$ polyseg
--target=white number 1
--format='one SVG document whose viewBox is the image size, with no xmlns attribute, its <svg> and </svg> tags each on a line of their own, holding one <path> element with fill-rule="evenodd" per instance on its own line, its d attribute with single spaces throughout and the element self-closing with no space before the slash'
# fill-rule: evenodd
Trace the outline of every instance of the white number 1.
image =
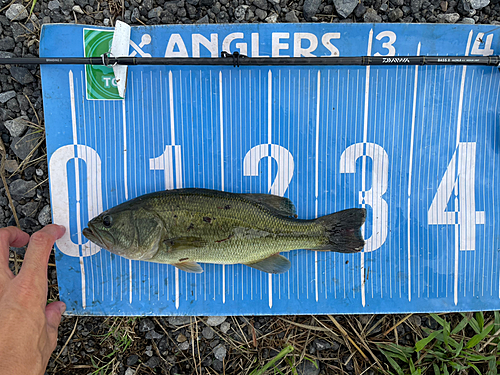
<svg viewBox="0 0 500 375">
<path fill-rule="evenodd" d="M 485 224 L 485 211 L 476 211 L 475 206 L 475 176 L 476 142 L 463 142 L 459 144 L 453 156 L 439 185 L 428 212 L 428 225 L 460 225 L 459 238 L 460 250 L 475 250 L 476 234 L 476 225 Z M 454 211 L 446 211 L 448 203 L 454 197 Z"/>
</svg>

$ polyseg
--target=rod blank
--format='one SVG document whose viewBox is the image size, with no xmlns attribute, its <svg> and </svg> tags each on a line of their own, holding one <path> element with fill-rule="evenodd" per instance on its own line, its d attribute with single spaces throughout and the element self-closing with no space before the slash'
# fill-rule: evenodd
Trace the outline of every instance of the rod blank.
<svg viewBox="0 0 500 375">
<path fill-rule="evenodd" d="M 277 57 L 273 58 L 259 57 L 248 57 L 236 54 L 227 54 L 223 57 L 211 58 L 194 58 L 142 57 L 114 57 L 107 55 L 99 57 L 67 57 L 35 58 L 0 58 L 0 64 L 21 65 L 25 64 L 46 65 L 73 65 L 77 64 L 109 66 L 118 65 L 163 65 L 196 66 L 204 65 L 213 66 L 318 66 L 346 66 L 350 65 L 367 66 L 402 65 L 467 65 L 500 66 L 500 56 L 397 56 L 391 57 L 373 56 L 343 57 Z"/>
</svg>

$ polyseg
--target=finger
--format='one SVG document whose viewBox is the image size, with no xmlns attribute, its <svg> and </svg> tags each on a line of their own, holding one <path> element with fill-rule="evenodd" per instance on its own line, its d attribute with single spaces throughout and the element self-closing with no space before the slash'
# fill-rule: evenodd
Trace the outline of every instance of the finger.
<svg viewBox="0 0 500 375">
<path fill-rule="evenodd" d="M 53 302 L 46 306 L 45 311 L 47 323 L 47 330 L 49 341 L 49 345 L 51 348 L 55 348 L 57 341 L 58 333 L 58 329 L 61 319 L 61 315 L 66 309 L 66 304 L 60 301 L 56 301 L 58 302 Z"/>
<path fill-rule="evenodd" d="M 25 257 L 24 262 L 19 275 L 22 278 L 29 278 L 31 282 L 39 285 L 46 283 L 48 259 L 54 243 L 57 239 L 61 238 L 65 231 L 64 227 L 57 225 L 51 224 L 36 232 L 30 238 Z"/>
<path fill-rule="evenodd" d="M 10 272 L 8 268 L 9 250 L 9 246 L 17 247 L 21 247 L 27 244 L 30 236 L 26 233 L 15 227 L 7 227 L 0 229 L 0 269 L 6 270 Z"/>
</svg>

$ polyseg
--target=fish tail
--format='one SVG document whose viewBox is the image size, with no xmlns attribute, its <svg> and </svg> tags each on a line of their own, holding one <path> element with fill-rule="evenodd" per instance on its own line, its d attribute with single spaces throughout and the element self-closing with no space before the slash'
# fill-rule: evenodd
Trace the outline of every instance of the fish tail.
<svg viewBox="0 0 500 375">
<path fill-rule="evenodd" d="M 315 219 L 314 221 L 325 227 L 325 233 L 327 237 L 328 243 L 310 250 L 328 251 L 332 251 L 344 253 L 353 253 L 361 251 L 365 244 L 360 228 L 364 224 L 366 217 L 366 209 L 362 208 L 354 208 L 341 211 Z"/>
</svg>

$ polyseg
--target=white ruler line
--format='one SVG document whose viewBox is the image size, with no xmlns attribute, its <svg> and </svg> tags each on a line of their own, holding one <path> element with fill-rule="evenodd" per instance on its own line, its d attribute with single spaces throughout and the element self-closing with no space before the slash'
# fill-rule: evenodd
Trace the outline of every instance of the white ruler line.
<svg viewBox="0 0 500 375">
<path fill-rule="evenodd" d="M 222 74 L 222 70 L 219 73 L 219 112 L 220 118 L 220 138 L 221 160 L 220 158 L 221 166 L 221 189 L 223 192 L 225 188 L 224 173 L 224 133 L 223 124 L 224 126 L 223 117 L 223 91 L 222 84 L 223 86 Z M 222 268 L 222 298 L 224 304 L 225 302 L 225 266 L 223 263 Z"/>
<path fill-rule="evenodd" d="M 457 120 L 457 127 L 456 148 L 458 151 L 458 147 L 460 140 L 461 126 L 463 106 L 463 102 L 464 90 L 467 67 L 465 64 L 462 68 L 462 72 L 460 90 L 458 107 Z M 457 305 L 458 303 L 458 289 L 459 255 L 459 225 L 457 222 L 455 225 L 455 248 L 454 275 L 454 304 Z M 465 52 L 465 56 L 468 56 L 471 42 L 472 41 L 473 31 L 471 30 L 469 34 Z M 455 206 L 455 210 L 458 210 L 458 199 L 456 198 Z M 457 186 L 455 186 L 455 194 L 457 194 Z M 458 163 L 458 158 L 457 156 L 456 163 Z"/>
<path fill-rule="evenodd" d="M 272 143 L 272 73 L 270 69 L 268 72 L 268 140 L 269 148 Z M 273 302 L 273 295 L 272 297 L 273 292 L 272 283 L 273 279 L 272 274 L 268 274 L 268 300 L 269 308 L 272 308 Z M 268 192 L 272 185 L 272 166 L 271 159 L 272 158 L 268 157 Z"/>
<path fill-rule="evenodd" d="M 318 69 L 317 78 L 317 89 L 316 128 L 315 156 L 315 217 L 318 218 L 318 209 L 319 175 L 319 132 L 320 110 L 320 89 L 321 85 L 320 81 L 321 77 L 321 73 Z M 315 297 L 317 303 L 319 298 L 318 285 L 318 252 L 316 251 L 314 252 L 315 260 Z"/>
<path fill-rule="evenodd" d="M 369 97 L 370 81 L 370 66 L 366 66 L 365 83 L 365 91 L 364 112 L 363 135 L 363 144 L 367 144 L 368 120 Z M 361 286 L 361 290 L 362 306 L 364 307 L 366 303 L 365 298 L 365 254 L 363 249 L 360 258 L 360 268 Z M 364 149 L 362 160 L 362 191 L 364 196 L 366 190 L 366 158 L 365 151 Z M 369 36 L 367 52 L 367 56 L 371 56 L 372 43 L 373 37 L 373 29 L 370 29 Z M 365 225 L 363 225 L 363 237 L 365 237 Z M 363 209 L 365 207 L 365 203 L 363 201 L 362 205 Z"/>
<path fill-rule="evenodd" d="M 81 234 L 82 228 L 81 228 L 80 205 L 80 187 L 78 163 L 78 155 L 75 154 L 74 160 L 75 168 L 76 197 L 76 216 L 77 222 L 78 244 L 80 251 L 79 261 L 81 274 L 82 296 L 82 308 L 86 310 L 86 289 L 85 272 L 85 268 L 83 260 L 83 256 L 81 253 L 81 247 L 82 243 Z M 71 104 L 72 129 L 73 133 L 73 144 L 76 149 L 78 144 L 77 136 L 76 115 L 75 102 L 75 98 L 74 79 L 72 70 L 70 70 L 69 73 L 70 98 Z"/>
<path fill-rule="evenodd" d="M 415 69 L 413 100 L 412 118 L 411 125 L 410 145 L 409 166 L 408 193 L 407 207 L 408 211 L 407 215 L 408 219 L 407 233 L 408 243 L 407 251 L 408 283 L 408 300 L 411 301 L 411 245 L 410 214 L 411 210 L 410 203 L 411 192 L 412 176 L 413 164 L 414 142 L 414 132 L 415 128 L 416 108 L 417 92 L 418 76 L 418 71 L 419 67 L 418 64 Z M 418 43 L 417 52 L 417 56 L 420 56 L 421 43 Z"/>
</svg>

